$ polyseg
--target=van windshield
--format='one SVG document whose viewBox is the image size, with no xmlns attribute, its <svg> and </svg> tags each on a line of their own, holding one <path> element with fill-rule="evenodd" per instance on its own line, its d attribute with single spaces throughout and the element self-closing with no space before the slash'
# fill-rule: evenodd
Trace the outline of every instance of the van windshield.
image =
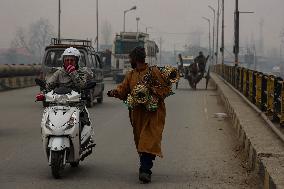
<svg viewBox="0 0 284 189">
<path fill-rule="evenodd" d="M 63 64 L 62 55 L 64 51 L 64 49 L 52 49 L 48 51 L 45 57 L 44 64 L 45 66 L 50 67 L 62 67 Z M 81 56 L 79 63 L 79 67 L 86 67 L 86 62 L 85 55 L 82 50 L 81 52 L 80 50 Z"/>
<path fill-rule="evenodd" d="M 193 60 L 191 59 L 183 59 L 183 63 L 186 64 L 192 64 L 193 62 Z"/>
</svg>

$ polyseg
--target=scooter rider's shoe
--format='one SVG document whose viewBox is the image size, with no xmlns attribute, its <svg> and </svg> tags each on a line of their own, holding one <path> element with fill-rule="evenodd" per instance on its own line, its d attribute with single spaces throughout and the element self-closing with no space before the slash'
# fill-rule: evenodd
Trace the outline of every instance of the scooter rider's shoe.
<svg viewBox="0 0 284 189">
<path fill-rule="evenodd" d="M 90 148 L 97 146 L 96 145 L 96 144 L 91 136 L 88 146 Z"/>
</svg>

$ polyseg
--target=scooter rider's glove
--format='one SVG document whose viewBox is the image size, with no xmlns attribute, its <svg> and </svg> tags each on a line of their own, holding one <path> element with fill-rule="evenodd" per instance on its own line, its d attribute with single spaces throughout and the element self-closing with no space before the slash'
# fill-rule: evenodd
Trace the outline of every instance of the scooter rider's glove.
<svg viewBox="0 0 284 189">
<path fill-rule="evenodd" d="M 44 101 L 45 99 L 45 97 L 43 93 L 38 93 L 36 96 L 36 101 Z"/>
<path fill-rule="evenodd" d="M 66 67 L 66 72 L 70 73 L 69 74 L 75 71 L 76 70 L 75 66 L 71 65 L 68 65 L 67 69 Z"/>
</svg>

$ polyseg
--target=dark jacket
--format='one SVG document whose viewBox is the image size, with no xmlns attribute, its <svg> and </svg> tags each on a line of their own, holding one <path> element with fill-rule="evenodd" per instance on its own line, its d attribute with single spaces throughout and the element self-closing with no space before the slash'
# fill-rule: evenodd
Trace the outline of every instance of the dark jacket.
<svg viewBox="0 0 284 189">
<path fill-rule="evenodd" d="M 206 61 L 206 57 L 204 55 L 201 55 L 197 56 L 194 60 L 194 62 L 198 63 L 199 72 L 204 72 L 205 71 Z"/>
</svg>

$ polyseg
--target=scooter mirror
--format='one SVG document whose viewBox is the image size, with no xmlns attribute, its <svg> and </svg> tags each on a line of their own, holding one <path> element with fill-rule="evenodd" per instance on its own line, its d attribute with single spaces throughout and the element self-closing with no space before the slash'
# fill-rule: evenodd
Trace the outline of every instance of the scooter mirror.
<svg viewBox="0 0 284 189">
<path fill-rule="evenodd" d="M 44 88 L 45 86 L 45 81 L 44 81 L 40 79 L 36 78 L 35 81 L 35 83 L 39 86 Z"/>
</svg>

